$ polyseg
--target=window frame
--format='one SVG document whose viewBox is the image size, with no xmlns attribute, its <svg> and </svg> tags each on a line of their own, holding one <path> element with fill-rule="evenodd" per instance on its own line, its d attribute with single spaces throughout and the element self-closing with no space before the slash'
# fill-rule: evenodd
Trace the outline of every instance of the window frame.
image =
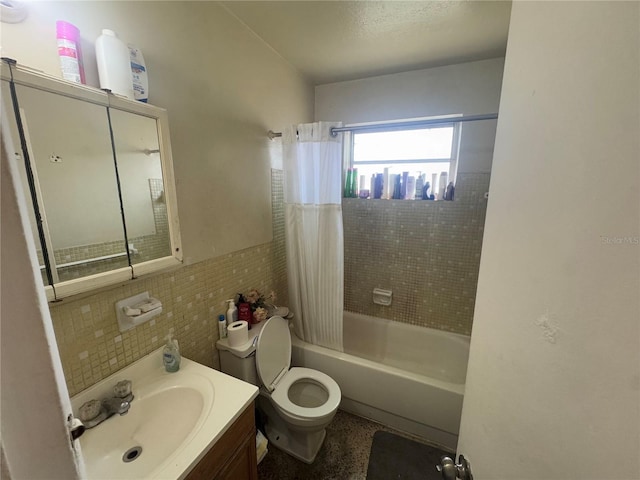
<svg viewBox="0 0 640 480">
<path fill-rule="evenodd" d="M 368 165 L 411 164 L 442 163 L 449 162 L 448 179 L 455 184 L 459 163 L 461 131 L 462 127 L 461 123 L 455 120 L 463 114 L 456 114 L 452 115 L 403 119 L 399 120 L 348 124 L 345 128 L 367 126 L 365 131 L 344 131 L 343 154 L 343 177 L 349 169 L 358 168 L 358 165 Z M 450 158 L 407 160 L 388 160 L 355 162 L 354 155 L 354 148 L 355 134 L 364 133 L 418 130 L 422 130 L 445 127 L 452 126 L 453 130 Z M 407 122 L 442 120 L 441 124 L 412 125 L 408 126 L 402 124 Z M 347 178 L 342 178 L 344 183 Z"/>
</svg>

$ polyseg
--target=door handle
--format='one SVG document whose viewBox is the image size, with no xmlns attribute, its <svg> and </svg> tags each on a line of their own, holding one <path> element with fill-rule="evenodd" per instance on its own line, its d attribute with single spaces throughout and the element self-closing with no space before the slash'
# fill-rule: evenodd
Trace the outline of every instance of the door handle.
<svg viewBox="0 0 640 480">
<path fill-rule="evenodd" d="M 461 454 L 458 458 L 458 464 L 455 463 L 454 460 L 447 456 L 442 456 L 440 464 L 436 465 L 437 470 L 442 473 L 443 480 L 473 480 L 473 476 L 471 470 L 471 466 L 467 459 Z"/>
</svg>

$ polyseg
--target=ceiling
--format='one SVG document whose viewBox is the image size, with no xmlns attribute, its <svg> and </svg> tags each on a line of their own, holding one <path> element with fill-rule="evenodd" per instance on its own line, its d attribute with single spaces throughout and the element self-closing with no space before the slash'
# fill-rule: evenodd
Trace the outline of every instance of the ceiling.
<svg viewBox="0 0 640 480">
<path fill-rule="evenodd" d="M 310 80 L 315 85 L 385 74 L 497 57 L 505 55 L 511 5 L 510 1 L 451 0 L 443 1 L 357 1 L 228 1 L 222 3 L 228 10 Z"/>
</svg>

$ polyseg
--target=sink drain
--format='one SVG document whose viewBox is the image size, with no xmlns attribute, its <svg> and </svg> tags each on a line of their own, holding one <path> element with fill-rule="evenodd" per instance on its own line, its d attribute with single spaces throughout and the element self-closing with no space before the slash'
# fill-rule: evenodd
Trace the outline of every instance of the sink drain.
<svg viewBox="0 0 640 480">
<path fill-rule="evenodd" d="M 139 457 L 142 452 L 142 447 L 140 446 L 135 446 L 126 451 L 123 455 L 122 460 L 126 463 L 131 462 L 135 460 Z"/>
</svg>

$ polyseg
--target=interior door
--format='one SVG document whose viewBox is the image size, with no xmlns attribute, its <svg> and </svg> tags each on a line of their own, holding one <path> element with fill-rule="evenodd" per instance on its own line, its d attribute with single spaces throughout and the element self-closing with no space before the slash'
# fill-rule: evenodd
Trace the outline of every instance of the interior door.
<svg viewBox="0 0 640 480">
<path fill-rule="evenodd" d="M 458 452 L 469 459 L 475 479 L 640 479 L 640 219 L 639 121 L 640 113 L 640 4 L 636 2 L 513 2 L 475 314 Z"/>
</svg>

